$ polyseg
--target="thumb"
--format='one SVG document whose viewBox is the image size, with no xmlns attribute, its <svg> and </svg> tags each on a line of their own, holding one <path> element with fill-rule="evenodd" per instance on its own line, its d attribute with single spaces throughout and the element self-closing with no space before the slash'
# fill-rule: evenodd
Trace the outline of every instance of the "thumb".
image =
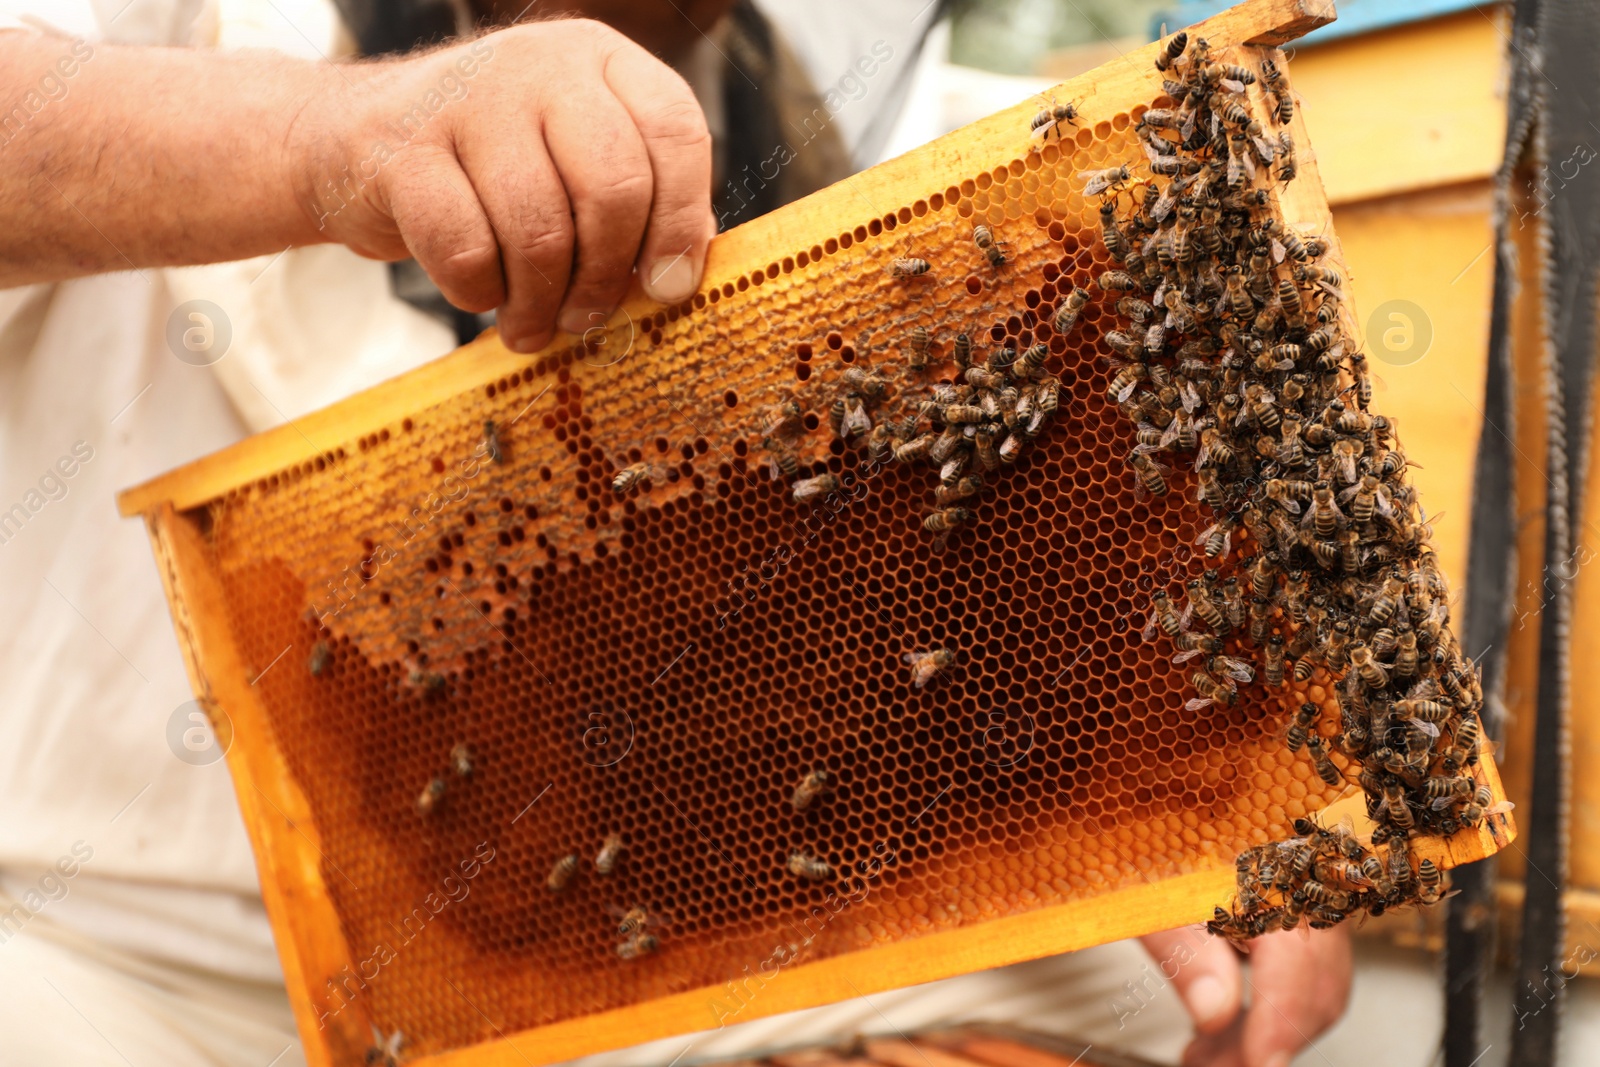
<svg viewBox="0 0 1600 1067">
<path fill-rule="evenodd" d="M 1163 976 L 1173 983 L 1200 1034 L 1214 1034 L 1228 1027 L 1240 1013 L 1242 996 L 1242 971 L 1238 955 L 1225 940 L 1209 935 L 1203 926 L 1191 926 L 1142 937 L 1141 943 L 1154 960 Z"/>
</svg>

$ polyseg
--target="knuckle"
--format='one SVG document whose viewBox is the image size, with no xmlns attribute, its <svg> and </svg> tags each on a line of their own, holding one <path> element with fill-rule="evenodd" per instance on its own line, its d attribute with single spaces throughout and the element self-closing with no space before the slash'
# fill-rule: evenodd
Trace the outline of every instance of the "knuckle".
<svg viewBox="0 0 1600 1067">
<path fill-rule="evenodd" d="M 646 136 L 668 148 L 680 151 L 704 151 L 709 153 L 712 139 L 703 110 L 684 86 L 684 95 L 660 99 L 644 117 L 642 124 Z"/>
<path fill-rule="evenodd" d="M 458 284 L 468 284 L 481 280 L 484 274 L 498 265 L 498 251 L 493 245 L 475 245 L 449 252 L 442 257 L 437 268 L 442 276 Z"/>
<path fill-rule="evenodd" d="M 639 167 L 625 164 L 605 168 L 587 189 L 582 192 L 580 198 L 590 201 L 595 208 L 609 212 L 647 204 L 651 199 L 653 183 L 650 173 Z"/>
<path fill-rule="evenodd" d="M 570 223 L 566 220 L 539 214 L 528 219 L 514 231 L 517 235 L 514 242 L 517 249 L 531 261 L 565 264 L 570 257 L 573 243 L 573 232 Z"/>
</svg>

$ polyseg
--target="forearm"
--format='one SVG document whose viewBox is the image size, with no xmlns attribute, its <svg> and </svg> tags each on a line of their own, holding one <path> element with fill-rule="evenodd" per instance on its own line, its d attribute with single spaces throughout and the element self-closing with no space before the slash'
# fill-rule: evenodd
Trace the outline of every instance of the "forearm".
<svg viewBox="0 0 1600 1067">
<path fill-rule="evenodd" d="M 16 31 L 0 32 L 0 232 L 0 287 L 59 280 L 102 271 L 215 262 L 247 257 L 327 240 L 314 221 L 306 175 L 314 165 L 315 148 L 296 128 L 301 111 L 342 91 L 341 69 L 266 53 L 215 54 L 186 49 L 116 47 Z"/>
</svg>

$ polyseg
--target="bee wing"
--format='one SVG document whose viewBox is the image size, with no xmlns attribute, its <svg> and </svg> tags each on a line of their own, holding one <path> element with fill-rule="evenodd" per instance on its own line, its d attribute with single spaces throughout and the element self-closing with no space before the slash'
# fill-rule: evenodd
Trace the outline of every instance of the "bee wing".
<svg viewBox="0 0 1600 1067">
<path fill-rule="evenodd" d="M 1222 525 L 1220 521 L 1215 523 L 1203 530 L 1195 540 L 1194 544 L 1198 546 L 1203 546 L 1218 529 Z"/>
<path fill-rule="evenodd" d="M 1149 614 L 1147 622 L 1141 633 L 1142 638 L 1146 643 L 1154 640 L 1157 627 L 1157 612 L 1152 608 Z"/>
<path fill-rule="evenodd" d="M 1173 664 L 1182 664 L 1202 654 L 1200 650 L 1196 649 L 1194 650 L 1187 650 L 1177 654 L 1172 657 Z"/>
<path fill-rule="evenodd" d="M 1286 255 L 1286 250 L 1282 244 L 1275 238 L 1271 238 L 1269 246 L 1271 256 L 1274 263 L 1282 264 Z"/>
<path fill-rule="evenodd" d="M 404 1034 L 400 1031 L 396 1030 L 389 1037 L 387 1042 L 384 1046 L 385 1052 L 392 1058 L 398 1058 L 402 1046 L 404 1042 Z"/>
<path fill-rule="evenodd" d="M 913 652 L 905 652 L 902 658 L 905 663 L 910 664 L 915 662 L 919 657 L 919 653 Z"/>
<path fill-rule="evenodd" d="M 1195 386 L 1192 382 L 1185 381 L 1180 388 L 1184 408 L 1185 412 L 1192 415 L 1201 405 L 1202 401 Z"/>
<path fill-rule="evenodd" d="M 1409 725 L 1424 734 L 1432 738 L 1437 738 L 1439 735 L 1439 729 L 1437 725 L 1431 722 L 1416 718 L 1409 720 Z"/>
<path fill-rule="evenodd" d="M 1376 502 L 1378 511 L 1383 517 L 1393 519 L 1396 513 L 1390 501 L 1387 491 L 1380 487 L 1376 494 Z"/>
<path fill-rule="evenodd" d="M 1189 699 L 1184 705 L 1185 711 L 1196 711 L 1212 705 L 1214 703 L 1211 698 L 1199 697 Z"/>
<path fill-rule="evenodd" d="M 1263 137 L 1252 137 L 1252 144 L 1262 164 L 1269 164 L 1275 159 L 1277 146 L 1271 139 Z"/>
<path fill-rule="evenodd" d="M 847 439 L 855 432 L 866 434 L 870 433 L 873 424 L 863 402 L 858 399 L 853 402 L 847 401 L 845 415 L 841 431 L 841 436 Z"/>
<path fill-rule="evenodd" d="M 1508 799 L 1497 803 L 1485 810 L 1485 816 L 1505 813 L 1514 809 L 1516 805 Z"/>
<path fill-rule="evenodd" d="M 1242 661 L 1228 657 L 1219 657 L 1223 662 L 1219 663 L 1228 677 L 1244 684 L 1249 684 L 1254 680 L 1255 674 L 1253 669 L 1247 664 Z"/>
<path fill-rule="evenodd" d="M 1300 515 L 1302 510 L 1300 503 L 1285 496 L 1284 498 L 1276 502 L 1285 510 L 1294 515 Z"/>
<path fill-rule="evenodd" d="M 1127 383 L 1123 388 L 1119 390 L 1115 397 L 1116 403 L 1121 403 L 1127 400 L 1133 393 L 1137 387 L 1138 383 L 1137 378 Z"/>
<path fill-rule="evenodd" d="M 1231 78 L 1225 78 L 1220 80 L 1220 86 L 1227 91 L 1234 93 L 1244 93 L 1245 89 L 1244 83 Z"/>
<path fill-rule="evenodd" d="M 1339 493 L 1337 499 L 1341 501 L 1347 501 L 1360 491 L 1360 484 L 1359 483 L 1349 487 Z"/>
<path fill-rule="evenodd" d="M 1180 629 L 1187 630 L 1188 626 L 1193 614 L 1193 601 L 1192 600 L 1186 600 L 1184 608 L 1180 616 Z"/>
<path fill-rule="evenodd" d="M 1322 288 L 1334 299 L 1342 303 L 1348 301 L 1343 290 L 1329 282 L 1324 281 L 1319 283 Z"/>
<path fill-rule="evenodd" d="M 1197 472 L 1204 467 L 1210 456 L 1210 449 L 1203 438 L 1197 453 L 1193 469 Z"/>
<path fill-rule="evenodd" d="M 1456 803 L 1456 798 L 1452 796 L 1441 797 L 1436 798 L 1430 802 L 1430 809 L 1437 812 L 1445 809 Z"/>
<path fill-rule="evenodd" d="M 1102 176 L 1091 179 L 1085 186 L 1084 191 L 1085 196 L 1095 196 L 1105 191 L 1111 183 L 1109 178 Z"/>
</svg>

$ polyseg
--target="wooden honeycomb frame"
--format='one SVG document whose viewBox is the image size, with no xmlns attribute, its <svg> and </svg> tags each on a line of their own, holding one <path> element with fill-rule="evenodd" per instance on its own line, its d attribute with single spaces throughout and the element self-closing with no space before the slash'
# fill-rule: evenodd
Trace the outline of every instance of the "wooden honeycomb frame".
<svg viewBox="0 0 1600 1067">
<path fill-rule="evenodd" d="M 755 527 L 774 516 L 779 524 L 798 521 L 783 494 L 752 474 L 757 464 L 750 422 L 774 386 L 812 388 L 810 410 L 817 411 L 851 343 L 866 328 L 873 365 L 888 365 L 897 357 L 904 332 L 922 320 L 937 325 L 941 357 L 948 352 L 949 323 L 1017 320 L 1020 325 L 995 329 L 1049 337 L 1038 323 L 1053 292 L 1051 270 L 1070 273 L 1084 283 L 1095 265 L 1094 210 L 1069 183 L 1075 169 L 1137 160 L 1137 147 L 1129 131 L 1129 112 L 1158 93 L 1151 46 L 1053 90 L 1056 99 L 1078 103 L 1080 130 L 1061 147 L 1031 153 L 1027 126 L 1038 104 L 1022 104 L 731 232 L 714 242 L 700 294 L 680 308 L 662 309 L 635 296 L 608 330 L 579 344 L 564 338 L 533 358 L 509 354 L 491 334 L 444 359 L 302 420 L 249 440 L 122 495 L 122 512 L 146 517 L 194 687 L 229 748 L 228 759 L 252 840 L 308 1060 L 314 1064 L 361 1063 L 373 1021 L 407 1032 L 410 1062 L 442 1065 L 546 1062 L 710 1026 L 729 995 L 723 982 L 674 980 L 673 941 L 648 963 L 650 979 L 626 977 L 623 1002 L 536 1025 L 505 1025 L 520 1010 L 497 1001 L 499 988 L 516 984 L 452 971 L 443 954 L 430 971 L 428 954 L 464 936 L 444 921 L 391 974 L 410 968 L 433 981 L 433 995 L 462 1000 L 449 1025 L 417 1027 L 382 991 L 381 969 L 339 1002 L 352 1010 L 329 1011 L 329 982 L 372 966 L 361 916 L 364 870 L 330 857 L 381 858 L 386 842 L 344 816 L 388 794 L 395 820 L 412 817 L 408 802 L 421 785 L 414 769 L 401 768 L 393 789 L 372 784 L 369 777 L 382 753 L 364 751 L 351 760 L 337 752 L 308 767 L 297 737 L 320 728 L 295 716 L 319 699 L 303 663 L 317 630 L 306 620 L 277 671 L 271 649 L 240 618 L 242 600 L 258 598 L 279 625 L 329 603 L 306 588 L 324 580 L 351 589 L 335 551 L 294 576 L 300 583 L 299 602 L 286 606 L 267 573 L 240 566 L 253 537 L 263 537 L 286 555 L 308 548 L 272 538 L 315 538 L 327 525 L 348 536 L 344 561 L 366 569 L 355 582 L 383 590 L 341 602 L 326 631 L 341 658 L 334 677 L 344 678 L 343 658 L 352 647 L 366 663 L 382 667 L 371 690 L 398 708 L 394 735 L 406 736 L 410 719 L 433 719 L 442 714 L 426 693 L 405 688 L 411 671 L 434 666 L 452 678 L 463 677 L 498 645 L 508 661 L 521 656 L 542 679 L 537 646 L 516 645 L 506 636 L 536 622 L 507 619 L 486 635 L 475 613 L 500 618 L 520 593 L 490 590 L 477 605 L 463 593 L 439 609 L 433 636 L 424 632 L 422 602 L 441 570 L 474 589 L 452 556 L 521 559 L 534 552 L 547 559 L 526 581 L 559 587 L 599 568 L 603 560 L 663 531 L 654 565 L 669 570 L 682 545 L 684 515 L 710 513 L 720 499 L 745 502 L 741 521 Z M 980 845 L 949 844 L 950 865 L 985 872 L 945 898 L 954 919 L 927 922 L 927 915 L 872 910 L 906 904 L 932 911 L 935 894 L 908 875 L 904 893 L 887 884 L 878 899 L 864 900 L 860 923 L 830 931 L 831 941 L 807 959 L 785 963 L 729 1020 L 738 1021 L 1127 937 L 1207 918 L 1232 892 L 1231 846 L 1282 835 L 1291 816 L 1319 809 L 1331 798 L 1303 766 L 1284 756 L 1271 739 L 1283 717 L 1275 699 L 1245 710 L 1205 763 L 1193 766 L 1193 782 L 1209 799 L 1188 811 L 1150 799 L 1147 782 L 1125 806 L 1103 813 L 1092 779 L 1067 826 L 1059 808 L 1049 827 L 1025 781 L 1005 801 L 1023 813 L 1012 822 L 1038 827 L 1006 837 L 985 823 Z M 1106 373 L 1077 340 L 1052 344 L 1072 391 L 1072 423 L 1050 430 L 1050 442 L 987 496 L 974 528 L 1047 523 L 1024 516 L 1056 509 L 1041 491 L 1050 472 L 1057 475 L 1057 496 L 1088 515 L 1097 505 L 1090 488 L 1109 499 L 1124 491 L 1130 474 L 1108 460 L 1121 428 L 1112 417 L 1096 421 Z M 1332 18 L 1330 6 L 1286 0 L 1255 0 L 1191 28 L 1191 36 L 1206 36 L 1221 59 L 1255 64 L 1273 48 Z M 979 570 L 985 558 L 968 530 L 951 555 L 963 562 L 936 559 L 916 529 L 859 530 L 860 513 L 844 518 L 845 542 L 861 560 L 885 550 L 933 571 L 937 581 L 956 582 L 963 564 Z M 402 523 L 454 522 L 463 513 L 485 513 L 484 529 L 497 522 L 501 548 L 468 549 L 460 539 L 422 560 L 422 547 L 376 562 L 371 532 Z M 682 476 L 617 505 L 600 485 L 632 447 L 648 455 L 655 438 L 688 441 Z M 1298 117 L 1292 129 L 1301 149 L 1300 178 L 1273 193 L 1284 216 L 1305 232 L 1325 232 L 1333 243 L 1328 260 L 1344 270 L 1310 147 Z M 1099 638 L 1126 677 L 1111 693 L 1143 692 L 1156 703 L 1173 698 L 1182 678 L 1168 679 L 1149 663 L 1156 650 L 1127 643 L 1127 629 Z M 1077 601 L 1108 601 L 1117 591 L 1103 580 L 1108 556 L 1114 569 L 1137 565 L 1141 546 L 1132 527 L 1126 544 L 1103 536 L 1076 567 Z M 1416 851 L 1449 867 L 1492 853 L 1510 840 L 1510 821 L 1496 817 L 1447 841 L 1419 841 Z M 1168 529 L 1148 537 L 1150 557 L 1192 537 L 1199 510 L 1176 491 L 1163 504 L 1143 509 L 1148 523 Z M 1262 766 L 1253 794 L 1234 795 L 1232 812 L 1251 836 L 1213 830 L 1208 815 L 1227 806 L 1216 789 L 1220 767 L 1245 760 Z M 990 273 L 970 245 L 970 226 L 980 211 L 1014 247 L 1016 261 L 999 274 Z M 471 455 L 485 417 L 501 422 L 508 455 L 504 469 L 481 462 L 471 476 L 445 465 Z M 942 724 L 927 717 L 940 706 L 943 678 L 923 693 L 898 687 L 894 701 L 916 731 L 937 733 Z M 828 432 L 808 434 L 803 461 L 832 469 L 860 470 L 858 451 L 831 447 Z M 924 497 L 925 483 L 890 473 L 883 487 L 884 506 L 901 522 Z M 970 700 L 980 669 L 1019 687 L 1021 707 L 1038 698 L 1033 681 L 974 663 L 971 679 L 953 671 L 947 700 Z M 897 283 L 884 270 L 891 256 L 922 255 L 934 260 L 937 282 Z M 771 932 L 770 926 L 751 935 L 720 959 L 727 979 L 743 979 L 738 960 L 757 967 L 771 955 L 749 955 L 750 937 Z M 865 562 L 860 601 L 880 616 L 893 597 Z M 559 624 L 602 645 L 605 633 L 574 603 Z M 720 928 L 702 930 L 692 918 L 702 961 L 718 962 Z M 393 895 L 384 902 L 393 923 L 406 914 L 414 898 Z M 1102 527 L 1120 533 L 1129 505 L 1113 503 Z M 1019 657 L 1019 648 L 1003 644 L 987 656 L 975 648 L 974 661 Z M 514 827 L 529 809 L 497 811 L 495 828 Z M 1059 652 L 1042 629 L 1020 648 Z M 1026 591 L 1027 576 L 1007 578 L 1003 565 L 995 565 L 993 580 Z M 540 863 L 517 858 L 524 837 L 498 849 L 506 862 Z M 651 651 L 653 666 L 672 669 L 674 649 Z M 711 541 L 730 539 L 741 524 L 711 526 Z M 1081 862 L 1094 850 L 1115 855 L 1103 868 Z M 876 623 L 845 623 L 866 643 Z M 1492 761 L 1484 758 L 1480 772 L 1500 795 Z M 507 483 L 504 490 L 471 484 L 486 474 Z M 929 787 L 914 798 L 932 806 L 944 795 Z M 407 637 L 426 644 L 428 664 L 421 664 Z M 921 629 L 940 638 L 953 633 L 938 621 Z M 548 433 L 519 420 L 524 411 L 538 416 Z M 1058 570 L 1065 565 L 1060 551 L 1040 558 Z M 885 793 L 888 808 L 907 803 L 908 796 Z M 357 783 L 355 800 L 337 792 L 345 782 Z M 625 358 L 615 358 L 616 339 L 627 335 Z M 514 833 L 545 833 L 530 820 Z M 880 669 L 887 675 L 900 669 L 891 655 Z M 514 489 L 527 493 L 521 506 L 508 495 Z M 490 903 L 503 917 L 515 904 Z M 1174 779 L 1157 779 L 1161 789 L 1177 789 Z M 774 780 L 799 777 L 791 766 Z M 738 615 L 725 603 L 717 618 Z M 1211 725 L 1179 725 L 1194 734 Z M 457 848 L 460 861 L 470 861 L 471 850 Z M 566 648 L 554 634 L 546 648 Z M 724 323 L 741 344 L 731 348 Z M 733 744 L 732 738 L 712 735 L 718 745 Z M 1101 817 L 1113 824 L 1109 833 L 1098 828 Z M 939 857 L 914 860 L 931 868 Z M 1053 882 L 1034 871 L 1054 870 Z M 817 383 L 802 384 L 815 368 Z M 455 484 L 467 492 L 454 502 Z M 1039 176 L 1055 172 L 1052 186 Z M 1130 766 L 1130 781 L 1144 771 Z M 480 624 L 475 640 L 467 624 Z M 454 688 L 440 701 L 456 701 Z M 1053 264 L 1064 246 L 1070 255 Z M 1127 763 L 1142 762 L 1131 749 Z"/>
</svg>

